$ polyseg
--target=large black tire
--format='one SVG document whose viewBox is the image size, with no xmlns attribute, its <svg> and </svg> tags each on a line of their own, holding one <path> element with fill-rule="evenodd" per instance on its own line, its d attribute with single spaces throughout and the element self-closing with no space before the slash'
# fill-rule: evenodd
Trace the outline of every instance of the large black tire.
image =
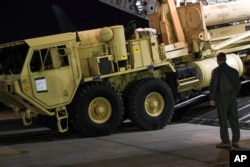
<svg viewBox="0 0 250 167">
<path fill-rule="evenodd" d="M 135 81 L 131 81 L 126 87 L 123 91 L 122 93 L 122 97 L 124 101 L 125 105 L 126 103 L 125 102 L 129 97 L 130 96 L 129 93 L 131 89 L 134 85 Z M 129 114 L 128 116 L 129 110 L 128 111 L 126 106 L 125 108 L 124 114 L 123 118 L 123 121 L 126 121 L 124 120 L 129 119 Z"/>
<path fill-rule="evenodd" d="M 144 79 L 139 81 L 135 82 L 133 87 L 131 87 L 129 92 L 126 96 L 125 103 L 125 108 L 128 112 L 129 117 L 135 125 L 144 130 L 151 130 L 162 129 L 173 116 L 174 108 L 174 100 L 172 92 L 169 86 L 164 82 L 160 80 L 152 78 Z"/>
<path fill-rule="evenodd" d="M 83 84 L 79 87 L 75 97 L 72 102 L 68 109 L 71 124 L 76 131 L 86 136 L 99 136 L 108 135 L 112 133 L 117 130 L 122 121 L 124 109 L 122 100 L 119 94 L 110 85 L 103 82 L 92 82 Z"/>
</svg>

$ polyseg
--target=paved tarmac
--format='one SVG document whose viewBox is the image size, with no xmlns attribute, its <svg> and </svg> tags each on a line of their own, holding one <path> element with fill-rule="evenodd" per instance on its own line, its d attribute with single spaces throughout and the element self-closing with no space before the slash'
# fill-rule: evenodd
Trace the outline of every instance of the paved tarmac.
<svg viewBox="0 0 250 167">
<path fill-rule="evenodd" d="M 215 126 L 210 126 L 182 123 L 168 125 L 164 129 L 155 131 L 139 131 L 135 130 L 119 131 L 115 134 L 108 136 L 89 138 L 79 138 L 59 140 L 43 141 L 32 143 L 23 143 L 7 145 L 0 143 L 0 166 L 7 167 L 93 167 L 141 167 L 139 166 L 148 167 L 214 167 L 216 166 L 225 167 L 229 166 L 229 159 L 230 151 L 223 149 L 218 149 L 214 146 L 220 142 L 219 137 L 219 128 Z M 241 139 L 240 144 L 243 149 L 247 149 L 250 144 L 250 130 L 241 130 Z"/>
</svg>

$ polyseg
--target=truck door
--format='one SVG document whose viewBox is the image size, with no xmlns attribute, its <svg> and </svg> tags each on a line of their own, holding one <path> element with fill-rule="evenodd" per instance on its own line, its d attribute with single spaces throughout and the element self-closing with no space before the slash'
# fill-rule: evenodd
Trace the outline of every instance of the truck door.
<svg viewBox="0 0 250 167">
<path fill-rule="evenodd" d="M 78 84 L 74 76 L 71 57 L 76 57 L 71 55 L 72 54 L 69 49 L 67 49 L 66 45 L 61 45 L 57 46 L 49 47 L 47 48 L 35 49 L 31 52 L 32 55 L 28 64 L 29 64 L 29 80 L 31 88 L 31 93 L 28 95 L 34 97 L 36 101 L 47 108 L 51 108 L 60 105 L 65 105 L 65 103 L 68 103 L 76 89 Z"/>
</svg>

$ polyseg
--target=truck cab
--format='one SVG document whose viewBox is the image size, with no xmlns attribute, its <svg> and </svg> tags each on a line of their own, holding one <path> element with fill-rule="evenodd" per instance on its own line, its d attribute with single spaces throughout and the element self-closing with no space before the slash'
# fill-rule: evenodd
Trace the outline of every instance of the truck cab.
<svg viewBox="0 0 250 167">
<path fill-rule="evenodd" d="M 0 101 L 4 104 L 13 109 L 17 114 L 21 114 L 25 124 L 31 123 L 31 112 L 35 112 L 52 116 L 59 112 L 66 113 L 66 105 L 70 103 L 82 77 L 79 65 L 79 61 L 76 49 L 77 47 L 77 43 L 75 39 L 75 34 L 71 33 L 67 33 L 63 34 L 55 35 L 44 37 L 36 38 L 0 45 L 0 55 L 1 72 L 0 81 L 1 85 L 0 96 L 1 96 Z"/>
</svg>

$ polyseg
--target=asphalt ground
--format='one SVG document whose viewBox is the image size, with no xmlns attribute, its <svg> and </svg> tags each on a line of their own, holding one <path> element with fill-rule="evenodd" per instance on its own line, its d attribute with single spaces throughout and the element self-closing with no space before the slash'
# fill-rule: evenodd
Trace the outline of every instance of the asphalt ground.
<svg viewBox="0 0 250 167">
<path fill-rule="evenodd" d="M 226 167 L 230 166 L 230 155 L 232 151 L 249 152 L 250 148 L 249 117 L 249 108 L 250 96 L 245 96 L 238 99 L 241 128 L 241 135 L 240 148 L 217 149 L 215 145 L 220 142 L 219 133 L 218 121 L 215 108 L 211 108 L 206 101 L 200 102 L 177 114 L 182 117 L 179 119 L 175 119 L 163 129 L 154 131 L 142 131 L 135 127 L 129 122 L 125 122 L 118 130 L 117 132 L 109 136 L 87 138 L 70 132 L 62 134 L 44 127 L 34 117 L 34 125 L 27 127 L 23 126 L 20 118 L 16 117 L 5 108 L 1 109 L 0 114 L 0 167 L 4 166 L 13 167 L 17 166 L 22 167 L 79 167 L 84 166 L 93 167 L 117 167 L 129 166 L 158 167 L 216 167 L 214 166 Z"/>
<path fill-rule="evenodd" d="M 8 132 L 0 135 L 0 166 L 17 167 L 15 166 L 24 167 L 77 167 L 86 166 L 90 167 L 94 166 L 115 167 L 131 166 L 156 167 L 177 167 L 181 166 L 186 167 L 202 167 L 229 166 L 229 157 L 231 151 L 226 149 L 218 149 L 214 146 L 219 142 L 219 128 L 215 126 L 211 126 L 183 123 L 175 123 L 167 126 L 163 129 L 155 131 L 141 131 L 128 125 L 128 127 L 122 127 L 117 133 L 107 136 L 88 138 L 83 137 L 72 134 L 65 134 L 61 136 L 54 132 L 52 132 L 48 129 L 39 127 L 23 131 L 16 131 L 12 133 Z M 248 130 L 241 130 L 241 138 L 240 145 L 242 151 L 249 150 L 250 142 L 250 134 Z M 12 137 L 17 140 L 11 140 Z M 1 136 L 6 137 L 4 140 Z M 7 139 L 6 135 L 10 136 Z"/>
</svg>

